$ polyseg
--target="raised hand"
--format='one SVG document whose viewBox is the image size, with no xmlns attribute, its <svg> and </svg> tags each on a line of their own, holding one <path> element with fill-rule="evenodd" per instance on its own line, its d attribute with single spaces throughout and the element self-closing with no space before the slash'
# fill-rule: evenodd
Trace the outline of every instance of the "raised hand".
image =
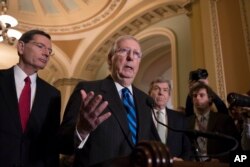
<svg viewBox="0 0 250 167">
<path fill-rule="evenodd" d="M 108 105 L 108 103 L 107 101 L 103 101 L 103 99 L 101 95 L 95 95 L 93 91 L 91 91 L 88 93 L 87 93 L 83 90 L 81 90 L 82 102 L 80 109 L 80 113 L 79 118 L 77 124 L 77 129 L 83 140 L 91 131 L 94 131 L 97 127 L 100 124 L 111 116 L 111 113 L 109 112 L 103 114 L 103 112 Z"/>
</svg>

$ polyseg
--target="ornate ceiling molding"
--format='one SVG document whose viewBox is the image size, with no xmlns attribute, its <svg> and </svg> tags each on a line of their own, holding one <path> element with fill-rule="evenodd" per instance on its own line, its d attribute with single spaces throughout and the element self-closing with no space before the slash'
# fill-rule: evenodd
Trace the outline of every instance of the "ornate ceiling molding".
<svg viewBox="0 0 250 167">
<path fill-rule="evenodd" d="M 121 0 L 109 0 L 105 5 L 102 10 L 99 11 L 89 18 L 85 20 L 82 20 L 73 24 L 68 22 L 64 25 L 51 24 L 47 24 L 43 22 L 39 23 L 31 23 L 25 22 L 21 20 L 19 25 L 18 26 L 19 29 L 25 31 L 32 29 L 35 27 L 43 30 L 50 33 L 51 34 L 64 34 L 82 32 L 95 28 L 109 19 L 121 9 L 125 3 L 125 1 Z M 42 17 L 47 17 L 49 21 L 49 19 L 50 15 L 45 15 Z M 59 16 L 60 12 L 58 18 L 63 16 L 64 15 Z M 34 17 L 39 17 L 35 15 L 34 15 Z"/>
<path fill-rule="evenodd" d="M 113 30 L 111 31 L 115 32 L 110 38 L 103 42 L 103 43 L 92 55 L 88 60 L 84 67 L 77 68 L 83 70 L 78 70 L 78 75 L 85 76 L 87 80 L 88 79 L 95 79 L 93 78 L 87 78 L 90 77 L 94 77 L 95 75 L 98 71 L 100 66 L 105 62 L 107 56 L 103 56 L 108 54 L 108 50 L 110 47 L 113 41 L 119 36 L 125 34 L 134 35 L 140 32 L 151 25 L 168 18 L 183 14 L 190 14 L 190 11 L 185 8 L 182 4 L 171 4 L 167 3 L 164 5 L 159 6 L 156 8 L 152 8 L 154 9 L 147 10 L 147 12 L 141 15 L 137 16 L 122 26 L 117 30 Z"/>
</svg>

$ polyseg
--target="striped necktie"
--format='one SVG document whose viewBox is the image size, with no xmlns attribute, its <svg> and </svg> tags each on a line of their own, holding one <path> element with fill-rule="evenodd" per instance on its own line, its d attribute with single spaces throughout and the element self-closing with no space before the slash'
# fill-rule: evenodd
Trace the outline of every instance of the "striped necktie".
<svg viewBox="0 0 250 167">
<path fill-rule="evenodd" d="M 137 142 L 137 127 L 136 114 L 135 107 L 134 103 L 133 98 L 128 88 L 123 88 L 122 91 L 122 100 L 123 104 L 127 111 L 127 116 L 129 129 L 132 135 L 132 140 L 135 145 Z"/>
</svg>

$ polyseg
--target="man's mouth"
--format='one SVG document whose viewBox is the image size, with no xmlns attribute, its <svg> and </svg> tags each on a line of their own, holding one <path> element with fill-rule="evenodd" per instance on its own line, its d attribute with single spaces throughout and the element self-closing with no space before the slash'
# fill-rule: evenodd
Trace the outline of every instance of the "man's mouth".
<svg viewBox="0 0 250 167">
<path fill-rule="evenodd" d="M 47 60 L 43 59 L 38 59 L 43 63 L 47 63 Z"/>
<path fill-rule="evenodd" d="M 133 67 L 126 65 L 125 68 L 128 69 L 133 70 Z"/>
</svg>

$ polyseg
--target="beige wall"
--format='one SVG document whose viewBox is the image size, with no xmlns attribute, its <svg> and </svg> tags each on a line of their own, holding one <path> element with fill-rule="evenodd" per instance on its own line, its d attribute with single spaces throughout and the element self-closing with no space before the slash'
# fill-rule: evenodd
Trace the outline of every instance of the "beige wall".
<svg viewBox="0 0 250 167">
<path fill-rule="evenodd" d="M 240 10 L 239 1 L 231 0 L 220 0 L 218 3 L 218 12 L 220 27 L 220 31 L 223 60 L 225 72 L 225 76 L 226 86 L 227 92 L 237 91 L 236 92 L 244 93 L 250 90 L 250 74 L 248 61 L 245 42 L 244 39 L 244 34 L 242 25 L 242 19 Z"/>
<path fill-rule="evenodd" d="M 208 69 L 210 84 L 215 91 L 226 101 L 226 95 L 231 92 L 236 92 L 243 93 L 250 89 L 250 85 L 249 56 L 247 52 L 249 46 L 246 43 L 245 34 L 243 24 L 242 15 L 242 6 L 240 6 L 241 0 L 216 0 L 218 1 L 210 0 L 205 1 L 203 0 L 197 0 L 192 6 L 191 24 L 192 34 L 192 49 L 193 53 L 192 57 L 192 68 L 195 69 L 201 67 Z M 249 14 L 245 17 L 249 18 Z"/>
</svg>

